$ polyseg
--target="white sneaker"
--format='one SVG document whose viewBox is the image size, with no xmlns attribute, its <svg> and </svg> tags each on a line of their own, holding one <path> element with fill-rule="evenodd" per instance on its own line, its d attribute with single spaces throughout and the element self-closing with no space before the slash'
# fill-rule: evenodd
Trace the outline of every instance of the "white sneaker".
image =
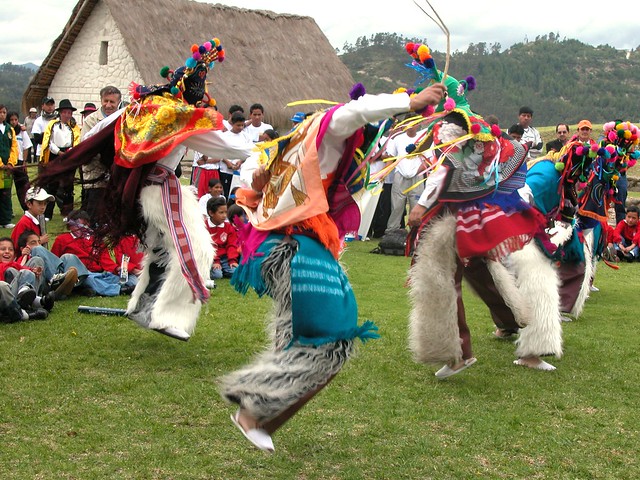
<svg viewBox="0 0 640 480">
<path fill-rule="evenodd" d="M 181 329 L 174 327 L 164 327 L 166 328 L 154 329 L 154 330 L 160 333 L 173 338 L 183 341 L 189 341 L 190 336 L 187 332 Z"/>
<path fill-rule="evenodd" d="M 15 224 L 11 223 L 7 224 L 2 226 L 2 227 L 7 229 L 11 229 L 15 227 Z"/>
<path fill-rule="evenodd" d="M 601 290 L 597 287 L 592 285 L 590 287 L 590 292 L 598 292 Z"/>
<path fill-rule="evenodd" d="M 205 281 L 205 287 L 209 289 L 215 289 L 216 287 L 215 281 L 211 279 Z"/>
</svg>

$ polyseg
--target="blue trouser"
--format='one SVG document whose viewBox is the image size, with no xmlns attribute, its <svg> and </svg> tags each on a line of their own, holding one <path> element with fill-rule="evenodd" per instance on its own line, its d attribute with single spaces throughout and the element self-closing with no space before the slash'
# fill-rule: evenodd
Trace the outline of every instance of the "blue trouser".
<svg viewBox="0 0 640 480">
<path fill-rule="evenodd" d="M 14 268 L 8 268 L 5 272 L 5 279 L 6 283 L 10 284 L 11 290 L 14 295 L 17 295 L 18 291 L 24 286 L 28 286 L 34 289 L 39 296 L 42 293 L 45 282 L 44 274 L 37 277 L 33 271 L 26 269 L 19 270 Z M 44 266 L 42 259 L 38 258 L 32 258 L 27 261 L 25 266 L 30 267 L 38 267 L 43 268 Z"/>
<path fill-rule="evenodd" d="M 210 278 L 214 280 L 224 278 L 222 277 L 229 278 L 232 276 L 236 269 L 236 267 L 231 267 L 228 260 L 227 256 L 223 255 L 220 259 L 220 263 L 221 267 L 220 269 L 216 269 L 212 268 L 210 272 Z"/>
<path fill-rule="evenodd" d="M 82 281 L 88 276 L 90 272 L 78 257 L 74 254 L 63 254 L 60 258 L 42 246 L 32 248 L 31 252 L 31 256 L 41 258 L 44 262 L 44 275 L 47 282 L 50 282 L 52 277 L 58 273 L 66 273 L 70 267 L 74 267 L 77 271 L 79 280 Z"/>
</svg>

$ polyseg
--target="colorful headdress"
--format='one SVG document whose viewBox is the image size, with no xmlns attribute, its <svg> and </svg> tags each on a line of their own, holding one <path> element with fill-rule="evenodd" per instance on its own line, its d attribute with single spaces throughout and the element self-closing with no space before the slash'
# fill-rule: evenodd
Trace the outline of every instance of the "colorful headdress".
<svg viewBox="0 0 640 480">
<path fill-rule="evenodd" d="M 640 129 L 632 123 L 627 121 L 616 120 L 604 124 L 603 129 L 606 140 L 616 146 L 618 155 L 623 156 L 629 156 L 630 158 L 628 167 L 635 165 L 637 159 L 640 154 L 640 150 L 637 149 L 640 142 Z"/>
<path fill-rule="evenodd" d="M 221 62 L 225 59 L 225 53 L 218 38 L 214 38 L 199 45 L 194 44 L 191 48 L 191 56 L 185 60 L 185 65 L 173 70 L 166 66 L 160 70 L 160 75 L 168 80 L 169 84 L 161 85 L 146 86 L 131 84 L 130 91 L 132 98 L 136 100 L 150 94 L 159 94 L 165 92 L 171 93 L 174 97 L 182 99 L 189 104 L 196 105 L 203 100 L 210 106 L 215 106 L 215 100 L 209 96 L 206 84 L 206 77 L 209 69 L 213 68 L 216 61 Z"/>
</svg>

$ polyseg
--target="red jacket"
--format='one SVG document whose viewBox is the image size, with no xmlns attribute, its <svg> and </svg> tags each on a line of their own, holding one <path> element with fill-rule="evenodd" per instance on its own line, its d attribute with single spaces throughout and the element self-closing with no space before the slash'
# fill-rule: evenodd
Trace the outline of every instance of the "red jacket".
<svg viewBox="0 0 640 480">
<path fill-rule="evenodd" d="M 21 264 L 16 261 L 13 261 L 8 263 L 4 263 L 0 262 L 0 279 L 1 281 L 5 281 L 5 276 L 6 270 L 12 267 L 16 269 L 17 270 L 29 270 L 33 271 L 33 269 L 24 265 Z"/>
<path fill-rule="evenodd" d="M 614 243 L 620 243 L 623 237 L 627 242 L 632 242 L 638 233 L 638 225 L 632 227 L 627 224 L 625 220 L 621 220 L 616 226 L 614 232 L 613 239 Z"/>
<path fill-rule="evenodd" d="M 216 247 L 216 254 L 214 262 L 219 264 L 222 256 L 226 256 L 229 262 L 237 262 L 239 258 L 237 233 L 236 229 L 227 221 L 226 221 L 220 225 L 212 225 L 208 219 L 205 219 L 206 227 L 210 234 L 212 241 Z"/>
<path fill-rule="evenodd" d="M 132 235 L 131 236 L 123 237 L 120 242 L 114 248 L 115 262 L 119 267 L 121 264 L 123 255 L 129 255 L 128 271 L 131 272 L 142 269 L 142 265 L 144 254 L 142 251 L 137 251 L 140 243 L 139 240 L 136 236 Z"/>
<path fill-rule="evenodd" d="M 114 262 L 106 248 L 98 250 L 94 249 L 92 237 L 74 237 L 70 232 L 66 232 L 57 236 L 50 251 L 59 257 L 66 253 L 75 254 L 87 268 L 90 272 L 100 272 L 105 271 L 117 274 L 119 273 L 119 265 Z"/>
<path fill-rule="evenodd" d="M 19 220 L 13 229 L 11 233 L 11 238 L 14 244 L 17 248 L 19 238 L 22 233 L 28 230 L 32 230 L 34 232 L 39 236 L 43 235 L 40 226 L 41 225 L 36 225 L 32 218 L 25 214 Z"/>
</svg>

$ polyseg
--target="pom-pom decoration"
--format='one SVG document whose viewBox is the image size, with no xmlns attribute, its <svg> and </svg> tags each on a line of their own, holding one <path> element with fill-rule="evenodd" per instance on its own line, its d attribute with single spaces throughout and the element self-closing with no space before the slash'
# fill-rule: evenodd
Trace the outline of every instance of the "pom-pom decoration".
<svg viewBox="0 0 640 480">
<path fill-rule="evenodd" d="M 355 100 L 361 97 L 366 93 L 366 89 L 362 83 L 358 82 L 358 83 L 354 84 L 351 89 L 349 93 L 349 97 L 353 100 Z"/>
<path fill-rule="evenodd" d="M 492 124 L 491 127 L 491 133 L 494 137 L 498 137 L 501 136 L 502 132 L 500 128 L 497 124 Z"/>
<path fill-rule="evenodd" d="M 409 154 L 415 151 L 416 149 L 416 145 L 413 143 L 409 144 L 408 144 L 405 149 L 407 154 Z"/>
<path fill-rule="evenodd" d="M 406 65 L 415 70 L 419 75 L 419 76 L 415 83 L 416 86 L 425 82 L 426 81 L 441 81 L 441 76 L 436 67 L 429 48 L 427 45 L 409 42 L 405 46 L 406 51 L 414 60 L 409 64 Z"/>
<path fill-rule="evenodd" d="M 199 47 L 198 45 L 194 44 L 191 47 L 191 52 L 193 53 L 197 51 L 198 51 Z"/>
<path fill-rule="evenodd" d="M 557 162 L 555 165 L 555 167 L 556 171 L 561 172 L 564 170 L 565 166 L 564 162 Z"/>
<path fill-rule="evenodd" d="M 171 87 L 171 91 L 170 89 L 172 95 L 176 96 L 181 91 L 175 86 Z"/>
<path fill-rule="evenodd" d="M 160 76 L 166 79 L 171 71 L 169 67 L 167 66 L 165 66 L 161 68 L 160 72 Z"/>
<path fill-rule="evenodd" d="M 448 97 L 446 101 L 444 103 L 444 110 L 450 112 L 448 111 L 452 111 L 456 106 L 456 102 L 450 97 Z"/>
<path fill-rule="evenodd" d="M 196 67 L 198 62 L 192 57 L 186 60 L 185 65 L 188 69 L 192 69 Z"/>
<path fill-rule="evenodd" d="M 477 135 L 481 130 L 481 125 L 477 123 L 475 123 L 471 125 L 471 132 L 473 135 Z"/>
</svg>

